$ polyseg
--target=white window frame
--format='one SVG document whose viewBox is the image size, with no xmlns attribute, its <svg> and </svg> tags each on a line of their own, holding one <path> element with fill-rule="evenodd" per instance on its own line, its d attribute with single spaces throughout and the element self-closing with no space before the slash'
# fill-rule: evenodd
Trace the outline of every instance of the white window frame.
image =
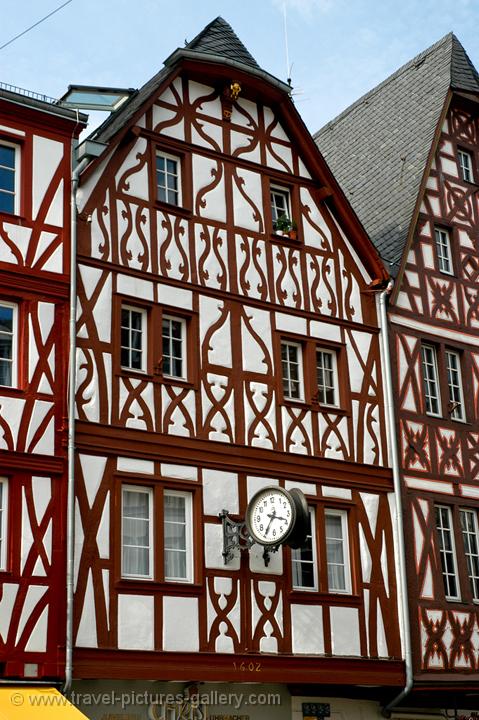
<svg viewBox="0 0 479 720">
<path fill-rule="evenodd" d="M 438 417 L 442 416 L 441 407 L 442 409 L 438 369 L 437 354 L 436 348 L 432 345 L 425 343 L 421 344 L 421 368 L 423 381 L 425 408 L 427 415 Z M 436 412 L 430 409 L 428 411 L 428 399 L 430 407 L 432 407 L 432 399 L 437 402 L 438 411 Z M 425 375 L 425 369 L 426 365 L 429 368 L 433 368 L 433 376 L 427 377 Z M 425 351 L 431 351 L 432 355 L 432 363 L 425 360 Z M 432 385 L 436 389 L 436 394 L 431 393 Z"/>
<path fill-rule="evenodd" d="M 283 398 L 289 401 L 304 402 L 305 395 L 304 388 L 303 359 L 303 348 L 301 343 L 285 339 L 281 339 L 281 377 L 283 392 Z M 285 362 L 282 357 L 282 350 L 283 346 L 294 347 L 297 351 L 298 377 L 299 396 L 297 397 L 292 396 L 284 391 L 284 381 L 285 379 L 283 371 L 283 362 Z M 288 369 L 288 375 L 286 379 L 288 384 L 288 388 L 290 389 L 291 383 L 291 378 L 289 370 L 290 366 L 289 356 L 286 361 Z"/>
<path fill-rule="evenodd" d="M 145 373 L 147 369 L 147 355 L 148 349 L 147 326 L 147 310 L 143 308 L 125 303 L 121 303 L 120 322 L 120 364 L 122 369 L 131 372 L 140 372 Z M 136 368 L 129 365 L 123 365 L 121 362 L 121 352 L 124 347 L 121 343 L 122 319 L 121 315 L 123 310 L 127 310 L 131 313 L 132 312 L 140 313 L 141 317 L 141 368 Z M 130 344 L 127 349 L 129 350 L 131 359 L 131 352 L 133 349 L 131 345 L 131 335 L 130 338 Z M 131 322 L 130 324 L 130 334 L 131 332 Z"/>
<path fill-rule="evenodd" d="M 124 483 L 121 487 L 121 578 L 143 580 L 150 580 L 154 579 L 154 547 L 153 543 L 154 533 L 153 522 L 154 512 L 154 495 L 153 488 L 140 485 Z M 149 540 L 149 574 L 126 573 L 124 569 L 123 561 L 124 535 L 123 537 L 124 521 L 124 510 L 123 493 L 127 491 L 147 494 L 148 500 Z"/>
<path fill-rule="evenodd" d="M 186 491 L 174 490 L 169 488 L 165 488 L 163 494 L 163 500 L 168 496 L 173 497 L 181 497 L 185 498 L 185 535 L 186 571 L 186 578 L 170 577 L 166 575 L 166 559 L 165 536 L 164 528 L 165 524 L 165 514 L 163 511 L 163 532 L 164 562 L 164 566 L 163 570 L 165 582 L 188 583 L 192 583 L 194 578 L 193 555 L 193 493 Z"/>
<path fill-rule="evenodd" d="M 181 157 L 167 153 L 157 149 L 155 157 L 155 179 L 156 197 L 157 201 L 166 203 L 176 207 L 182 207 L 182 176 Z M 165 187 L 159 185 L 158 180 L 157 158 L 163 158 L 165 161 L 170 160 L 176 162 L 177 193 L 177 202 L 172 202 L 169 198 L 169 192 L 176 192 L 169 189 L 168 186 Z M 160 199 L 159 194 L 159 189 L 161 186 L 164 190 L 168 199 L 164 200 Z M 165 176 L 169 174 L 166 170 L 166 161 L 165 164 Z"/>
<path fill-rule="evenodd" d="M 469 508 L 460 508 L 461 528 L 466 559 L 467 568 L 474 602 L 479 603 L 479 572 L 475 575 L 473 568 L 473 563 L 472 558 L 476 558 L 477 563 L 479 564 L 479 526 L 476 511 Z M 463 515 L 469 515 L 472 519 L 473 530 L 465 529 L 463 523 Z M 472 552 L 470 536 L 474 537 L 476 548 L 476 552 Z"/>
<path fill-rule="evenodd" d="M 441 273 L 450 275 L 454 275 L 451 247 L 450 231 L 443 228 L 435 228 L 435 236 L 436 252 L 438 264 L 438 268 Z"/>
<path fill-rule="evenodd" d="M 457 564 L 457 556 L 455 542 L 452 512 L 450 506 L 436 505 L 435 510 L 436 510 L 435 519 L 436 529 L 439 539 L 438 551 L 441 562 L 441 572 L 443 579 L 444 588 L 446 600 L 452 600 L 450 601 L 460 600 L 460 594 L 459 578 Z M 446 572 L 444 568 L 446 563 L 443 559 L 447 555 L 452 555 L 453 567 L 453 573 Z M 445 551 L 444 535 L 444 531 L 449 532 L 451 543 L 451 551 Z M 442 510 L 446 512 L 448 526 L 443 525 L 443 518 L 442 513 L 440 516 L 442 524 L 438 525 L 437 510 Z M 454 595 L 449 592 L 450 588 L 449 578 L 453 576 L 456 587 L 456 594 Z"/>
<path fill-rule="evenodd" d="M 164 362 L 162 363 L 163 371 L 163 376 L 170 379 L 187 380 L 188 374 L 187 351 L 187 322 L 185 318 L 163 313 L 162 318 L 161 334 L 162 344 L 162 359 L 163 357 L 163 320 L 175 321 L 181 323 L 181 340 L 182 354 L 181 358 L 182 362 L 182 375 L 175 375 L 171 373 L 165 373 L 164 368 Z M 170 342 L 171 340 L 171 333 L 170 335 Z"/>
<path fill-rule="evenodd" d="M 273 225 L 274 228 L 277 219 L 283 214 L 289 219 L 291 219 L 291 194 L 288 188 L 276 185 L 270 185 L 270 201 Z M 278 209 L 275 201 L 273 196 L 275 193 L 283 197 L 285 200 L 286 209 L 278 214 Z"/>
<path fill-rule="evenodd" d="M 326 550 L 326 564 L 328 570 L 330 563 L 327 554 L 327 543 L 326 520 L 327 516 L 335 516 L 341 518 L 342 539 L 344 566 L 345 589 L 329 588 L 329 572 L 328 575 L 328 592 L 335 594 L 351 594 L 351 576 L 350 553 L 348 518 L 348 512 L 344 510 L 325 508 L 324 513 L 325 540 Z"/>
<path fill-rule="evenodd" d="M 473 162 L 473 158 L 471 153 L 465 150 L 458 149 L 458 155 L 459 165 L 461 169 L 462 178 L 465 182 L 474 183 Z"/>
<path fill-rule="evenodd" d="M 317 549 L 316 526 L 316 513 L 314 507 L 308 506 L 309 511 L 311 532 L 307 537 L 311 537 L 312 551 L 312 561 L 302 560 L 299 555 L 300 553 L 300 549 L 291 549 L 292 573 L 292 586 L 294 590 L 308 591 L 311 592 L 318 591 L 318 572 Z M 312 564 L 313 568 L 313 573 L 314 583 L 313 587 L 294 584 L 294 576 L 293 569 L 295 564 L 299 564 L 301 566 L 302 563 Z"/>
<path fill-rule="evenodd" d="M 315 379 L 316 381 L 318 401 L 320 405 L 330 407 L 339 407 L 339 385 L 338 378 L 337 355 L 336 351 L 324 347 L 316 346 L 315 351 L 315 361 L 316 375 Z M 320 398 L 320 388 L 317 383 L 318 365 L 317 361 L 318 353 L 326 354 L 332 357 L 333 388 L 334 392 L 334 403 L 327 403 Z"/>
<path fill-rule="evenodd" d="M 14 206 L 13 215 L 20 215 L 20 179 L 21 157 L 21 147 L 17 144 L 0 138 L 0 146 L 3 146 L 13 148 L 15 152 L 14 165 Z M 2 193 L 5 192 L 10 193 L 2 189 Z"/>
<path fill-rule="evenodd" d="M 8 533 L 8 521 L 9 499 L 8 494 L 9 492 L 8 479 L 4 477 L 0 477 L 0 486 L 2 490 L 0 506 L 0 571 L 7 571 Z"/>
<path fill-rule="evenodd" d="M 461 363 L 461 356 L 457 351 L 450 349 L 446 349 L 446 365 L 449 400 L 450 403 L 458 403 L 450 413 L 450 418 L 457 421 L 464 422 L 466 421 L 463 389 Z M 451 383 L 450 372 L 451 368 L 450 367 L 449 361 L 452 356 L 456 358 L 457 367 L 452 369 L 452 371 L 457 373 L 457 383 Z M 452 396 L 453 394 L 458 396 L 455 400 Z"/>
<path fill-rule="evenodd" d="M 0 387 L 17 387 L 18 381 L 18 305 L 10 302 L 1 300 L 0 303 L 0 307 L 5 307 L 13 310 L 12 323 L 12 367 L 11 371 L 12 375 L 11 385 L 2 385 L 0 382 Z"/>
</svg>

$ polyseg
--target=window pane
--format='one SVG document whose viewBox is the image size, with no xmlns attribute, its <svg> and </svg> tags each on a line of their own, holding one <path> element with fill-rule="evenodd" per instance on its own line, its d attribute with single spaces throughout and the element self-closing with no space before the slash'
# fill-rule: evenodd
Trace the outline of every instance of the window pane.
<svg viewBox="0 0 479 720">
<path fill-rule="evenodd" d="M 11 168 L 15 168 L 15 149 L 11 147 L 3 145 L 0 145 L 0 166 Z"/>
<path fill-rule="evenodd" d="M 316 589 L 316 562 L 314 546 L 315 542 L 315 538 L 314 529 L 315 525 L 314 518 L 314 511 L 311 507 L 309 510 L 309 520 L 308 533 L 306 538 L 305 545 L 301 548 L 291 550 L 292 564 L 292 578 L 293 588 L 300 589 Z"/>
<path fill-rule="evenodd" d="M 442 571 L 446 598 L 453 599 L 458 598 L 457 587 L 457 577 L 454 547 L 452 529 L 452 516 L 449 508 L 438 506 L 436 509 L 436 526 L 437 530 Z"/>
<path fill-rule="evenodd" d="M 4 168 L 0 167 L 0 188 L 7 191 L 14 192 L 15 180 L 15 176 L 14 171 Z"/>
<path fill-rule="evenodd" d="M 188 543 L 189 534 L 192 528 L 188 528 L 189 520 L 187 510 L 190 499 L 187 495 L 165 492 L 164 497 L 164 549 L 165 579 L 176 580 L 188 580 L 188 554 L 189 550 Z"/>
<path fill-rule="evenodd" d="M 184 377 L 184 343 L 183 339 L 184 329 L 184 321 L 164 317 L 162 324 L 162 340 L 163 362 L 163 374 L 167 376 L 182 378 Z"/>
<path fill-rule="evenodd" d="M 143 364 L 144 324 L 145 313 L 140 311 L 129 308 L 122 308 L 121 317 L 121 363 L 122 367 L 137 370 L 144 370 Z"/>
<path fill-rule="evenodd" d="M 452 419 L 460 420 L 464 420 L 464 406 L 461 373 L 460 358 L 458 353 L 451 351 L 446 351 L 446 363 L 448 382 L 450 409 L 450 415 Z"/>
<path fill-rule="evenodd" d="M 12 213 L 13 215 L 15 208 L 15 199 L 13 194 L 6 193 L 0 191 L 0 212 Z"/>
<path fill-rule="evenodd" d="M 474 600 L 479 600 L 479 548 L 477 522 L 477 516 L 475 511 L 467 510 L 461 510 L 460 513 L 462 533 L 469 577 L 471 586 L 472 595 Z"/>
<path fill-rule="evenodd" d="M 440 399 L 437 372 L 437 367 L 436 352 L 434 347 L 423 345 L 421 349 L 422 357 L 422 363 L 426 413 L 436 415 L 440 415 Z"/>
<path fill-rule="evenodd" d="M 346 539 L 344 535 L 344 524 L 343 515 L 326 513 L 325 518 L 326 544 L 328 579 L 328 586 L 330 591 L 347 591 L 346 568 L 346 550 L 345 545 Z"/>
<path fill-rule="evenodd" d="M 124 575 L 148 577 L 151 573 L 151 515 L 152 491 L 135 490 L 128 488 L 123 488 L 122 495 L 122 571 Z"/>
</svg>

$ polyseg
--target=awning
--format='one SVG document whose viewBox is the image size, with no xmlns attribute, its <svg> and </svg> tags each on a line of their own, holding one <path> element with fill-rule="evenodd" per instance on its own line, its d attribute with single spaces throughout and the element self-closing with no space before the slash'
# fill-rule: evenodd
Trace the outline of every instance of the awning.
<svg viewBox="0 0 479 720">
<path fill-rule="evenodd" d="M 26 686 L 15 686 L 0 686 L 0 720 L 85 720 L 86 716 L 74 706 L 58 691 L 52 687 Z"/>
</svg>

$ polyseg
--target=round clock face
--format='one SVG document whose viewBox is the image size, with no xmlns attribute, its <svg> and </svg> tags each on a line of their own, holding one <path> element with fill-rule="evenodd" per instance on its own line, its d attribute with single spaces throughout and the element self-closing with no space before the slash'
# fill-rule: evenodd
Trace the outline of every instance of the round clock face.
<svg viewBox="0 0 479 720">
<path fill-rule="evenodd" d="M 277 487 L 266 487 L 254 495 L 248 506 L 246 516 L 246 524 L 249 532 L 255 541 L 263 545 L 278 545 L 285 541 L 294 526 L 296 515 L 295 505 L 289 493 L 281 488 Z"/>
</svg>

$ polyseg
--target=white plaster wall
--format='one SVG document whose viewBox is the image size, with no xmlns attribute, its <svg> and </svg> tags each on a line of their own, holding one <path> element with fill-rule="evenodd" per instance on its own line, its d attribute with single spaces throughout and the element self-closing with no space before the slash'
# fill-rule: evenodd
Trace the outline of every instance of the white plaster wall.
<svg viewBox="0 0 479 720">
<path fill-rule="evenodd" d="M 154 650 L 154 596 L 139 595 L 119 594 L 118 599 L 118 649 L 143 650 Z"/>
<path fill-rule="evenodd" d="M 301 605 L 291 604 L 291 611 L 292 637 L 292 653 L 316 655 L 324 653 L 323 616 L 322 605 Z"/>
<path fill-rule="evenodd" d="M 230 514 L 237 514 L 239 510 L 238 483 L 238 477 L 236 473 L 222 471 L 211 469 L 203 469 L 203 510 L 205 514 L 212 515 L 218 515 L 224 509 L 228 510 Z"/>
<path fill-rule="evenodd" d="M 199 628 L 198 605 L 198 598 L 165 596 L 163 599 L 163 646 L 165 651 L 172 651 L 195 652 L 199 650 Z"/>
</svg>

